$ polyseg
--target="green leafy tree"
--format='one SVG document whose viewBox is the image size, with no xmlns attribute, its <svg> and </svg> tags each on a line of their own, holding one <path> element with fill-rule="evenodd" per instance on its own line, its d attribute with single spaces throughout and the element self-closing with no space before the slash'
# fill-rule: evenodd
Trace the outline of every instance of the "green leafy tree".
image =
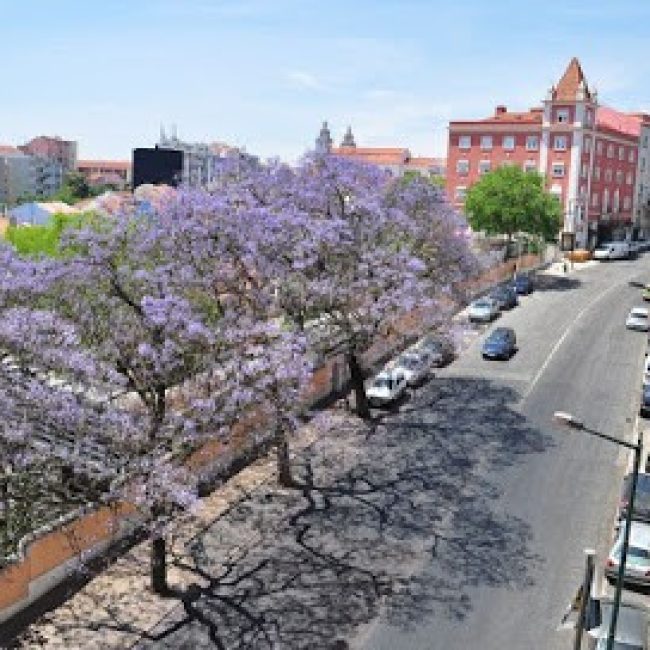
<svg viewBox="0 0 650 650">
<path fill-rule="evenodd" d="M 465 204 L 465 210 L 470 224 L 474 230 L 484 231 L 488 234 L 506 234 L 509 240 L 514 233 L 523 232 L 550 239 L 556 236 L 561 224 L 561 207 L 559 201 L 545 189 L 545 177 L 536 172 L 528 172 L 515 165 L 507 165 L 487 174 L 478 182 L 469 189 Z"/>
<path fill-rule="evenodd" d="M 61 235 L 66 228 L 77 228 L 91 218 L 87 215 L 75 215 L 55 214 L 46 225 L 33 225 L 9 226 L 5 234 L 5 239 L 10 242 L 19 254 L 26 257 L 36 257 L 43 256 L 55 258 L 62 256 L 63 252 L 60 247 Z"/>
</svg>

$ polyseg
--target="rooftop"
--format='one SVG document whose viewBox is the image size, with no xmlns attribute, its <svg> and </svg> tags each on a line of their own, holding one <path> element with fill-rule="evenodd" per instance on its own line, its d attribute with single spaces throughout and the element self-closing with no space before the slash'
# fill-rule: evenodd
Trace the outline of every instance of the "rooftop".
<svg viewBox="0 0 650 650">
<path fill-rule="evenodd" d="M 628 136 L 639 137 L 642 120 L 638 114 L 630 114 L 621 112 L 606 106 L 598 106 L 596 113 L 596 123 L 598 127 L 619 132 Z"/>
</svg>

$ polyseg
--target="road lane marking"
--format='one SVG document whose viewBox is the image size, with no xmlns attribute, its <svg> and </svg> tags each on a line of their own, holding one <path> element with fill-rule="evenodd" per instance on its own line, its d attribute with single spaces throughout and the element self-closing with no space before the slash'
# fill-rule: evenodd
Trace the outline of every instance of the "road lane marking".
<svg viewBox="0 0 650 650">
<path fill-rule="evenodd" d="M 567 327 L 563 334 L 553 347 L 551 351 L 537 373 L 520 401 L 520 406 L 524 403 L 535 387 L 537 383 L 557 352 L 571 332 L 576 323 L 581 319 L 584 314 L 594 306 L 609 293 L 615 289 L 619 289 L 620 285 L 616 284 L 609 287 L 602 292 L 591 302 L 584 307 L 574 318 Z M 637 270 L 634 275 L 639 275 Z M 625 281 L 630 282 L 629 279 Z"/>
</svg>

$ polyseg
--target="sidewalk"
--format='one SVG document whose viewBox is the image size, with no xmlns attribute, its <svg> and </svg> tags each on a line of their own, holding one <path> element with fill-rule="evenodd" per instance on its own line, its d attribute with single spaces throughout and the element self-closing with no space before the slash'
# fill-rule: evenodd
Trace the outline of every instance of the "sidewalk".
<svg viewBox="0 0 650 650">
<path fill-rule="evenodd" d="M 150 541 L 146 540 L 138 544 L 92 580 L 71 598 L 30 627 L 27 639 L 20 648 L 44 647 L 63 650 L 89 649 L 120 650 L 131 647 L 178 606 L 177 598 L 163 598 L 151 592 L 149 586 Z M 170 556 L 174 556 L 175 562 L 169 562 L 168 582 L 173 588 L 184 589 L 197 580 L 195 574 L 179 569 L 179 565 L 189 561 L 187 550 L 190 541 L 266 482 L 275 481 L 276 467 L 274 458 L 269 454 L 242 470 L 211 494 L 201 499 L 199 508 L 191 514 L 176 519 L 170 537 L 171 541 Z M 308 447 L 316 438 L 315 428 L 308 423 L 291 442 L 292 455 Z"/>
</svg>

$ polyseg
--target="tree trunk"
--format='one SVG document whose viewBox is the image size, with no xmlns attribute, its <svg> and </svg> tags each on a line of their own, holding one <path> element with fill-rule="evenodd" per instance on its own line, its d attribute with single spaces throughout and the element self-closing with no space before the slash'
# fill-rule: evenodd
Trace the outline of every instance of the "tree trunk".
<svg viewBox="0 0 650 650">
<path fill-rule="evenodd" d="M 354 352 L 349 352 L 346 355 L 350 376 L 351 385 L 355 395 L 356 414 L 363 419 L 370 419 L 371 415 L 368 401 L 365 390 L 364 379 L 363 373 L 356 356 Z"/>
<path fill-rule="evenodd" d="M 281 425 L 277 425 L 275 435 L 276 454 L 277 462 L 278 481 L 281 486 L 286 487 L 291 487 L 295 485 L 291 469 L 288 441 Z"/>
<path fill-rule="evenodd" d="M 165 538 L 158 536 L 152 540 L 151 557 L 151 587 L 153 592 L 160 595 L 166 595 L 169 591 L 167 579 L 166 545 Z"/>
</svg>

